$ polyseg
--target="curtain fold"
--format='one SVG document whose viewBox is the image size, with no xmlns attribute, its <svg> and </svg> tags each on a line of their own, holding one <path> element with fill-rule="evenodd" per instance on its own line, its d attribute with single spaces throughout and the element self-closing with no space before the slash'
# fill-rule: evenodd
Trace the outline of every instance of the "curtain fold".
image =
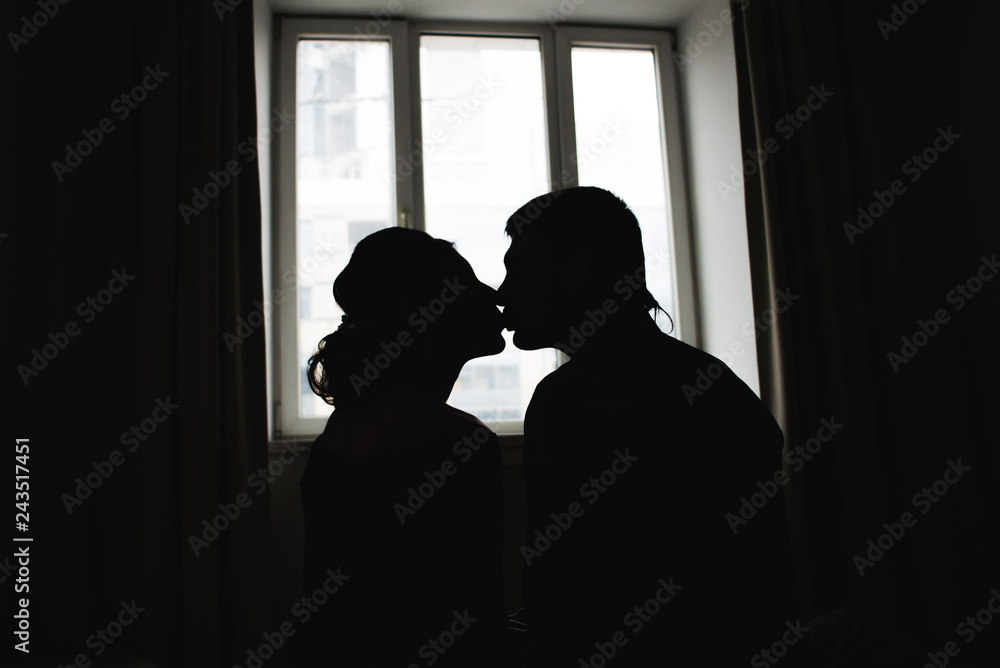
<svg viewBox="0 0 1000 668">
<path fill-rule="evenodd" d="M 966 658 L 992 656 L 996 636 L 965 645 L 956 636 L 956 624 L 987 603 L 999 574 L 995 557 L 986 546 L 996 534 L 997 502 L 993 490 L 1000 476 L 999 435 L 990 413 L 998 398 L 995 343 L 1000 283 L 983 281 L 977 294 L 960 305 L 960 290 L 975 287 L 1000 246 L 989 192 L 996 188 L 998 143 L 994 120 L 998 60 L 987 26 L 996 25 L 997 7 L 977 7 L 974 13 L 941 3 L 844 3 L 824 1 L 733 2 L 743 155 L 765 149 L 759 172 L 744 179 L 755 311 L 762 312 L 776 289 L 788 286 L 802 297 L 757 343 L 762 395 L 786 433 L 786 453 L 807 445 L 826 418 L 844 426 L 802 464 L 786 467 L 793 480 L 786 490 L 800 592 L 806 614 L 817 615 L 844 606 L 937 652 L 949 641 L 959 640 Z M 908 511 L 914 520 L 898 539 L 890 534 Z M 958 478 L 952 463 L 970 467 Z"/>
<path fill-rule="evenodd" d="M 250 484 L 253 473 L 267 466 L 267 439 L 264 332 L 259 328 L 234 346 L 223 340 L 263 297 L 259 173 L 243 142 L 256 136 L 252 3 L 180 1 L 157 3 L 86 2 L 62 4 L 5 63 L 7 93 L 2 114 L 13 135 L 4 140 L 9 211 L 0 248 L 8 282 L 5 298 L 20 327 L 11 333 L 4 424 L 32 441 L 33 564 L 31 665 L 120 656 L 142 657 L 161 666 L 243 665 L 270 625 L 268 492 Z M 74 332 L 39 372 L 31 365 L 32 355 L 72 324 Z M 40 11 L 38 3 L 16 3 L 9 26 Z M 124 618 L 130 622 L 106 644 L 94 632 Z M 28 657 L 15 653 L 15 662 L 26 665 Z"/>
</svg>

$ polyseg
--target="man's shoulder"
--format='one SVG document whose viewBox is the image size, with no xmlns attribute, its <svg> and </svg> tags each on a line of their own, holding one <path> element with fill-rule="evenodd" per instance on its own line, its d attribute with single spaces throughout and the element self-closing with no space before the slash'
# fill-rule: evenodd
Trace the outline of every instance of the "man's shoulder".
<svg viewBox="0 0 1000 668">
<path fill-rule="evenodd" d="M 659 373 L 663 377 L 681 385 L 692 384 L 699 382 L 704 386 L 709 380 L 713 384 L 717 383 L 754 393 L 723 360 L 708 352 L 664 333 L 645 354 L 646 366 L 651 372 Z"/>
<path fill-rule="evenodd" d="M 583 392 L 583 386 L 608 376 L 641 376 L 649 381 L 641 384 L 647 389 L 673 382 L 683 382 L 687 378 L 697 375 L 701 371 L 714 377 L 726 376 L 727 380 L 737 378 L 735 374 L 722 360 L 707 352 L 663 332 L 656 332 L 651 335 L 647 334 L 619 350 L 601 356 L 573 358 L 543 378 L 537 386 L 540 391 L 559 392 L 576 389 Z"/>
<path fill-rule="evenodd" d="M 713 413 L 722 409 L 757 412 L 764 406 L 750 387 L 718 357 L 662 332 L 644 336 L 632 346 L 600 356 L 574 358 L 543 378 L 538 384 L 531 403 L 548 406 L 587 406 L 594 403 L 644 406 L 655 405 L 658 413 L 679 410 Z"/>
<path fill-rule="evenodd" d="M 650 352 L 650 357 L 655 359 L 651 363 L 670 367 L 678 373 L 685 373 L 711 367 L 717 367 L 729 373 L 733 373 L 722 360 L 708 352 L 662 332 L 659 337 L 655 337 L 655 344 Z"/>
</svg>

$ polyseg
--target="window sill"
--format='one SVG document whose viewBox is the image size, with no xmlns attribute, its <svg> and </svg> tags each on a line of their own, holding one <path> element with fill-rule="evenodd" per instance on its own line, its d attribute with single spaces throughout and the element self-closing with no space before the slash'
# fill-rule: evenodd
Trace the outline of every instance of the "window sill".
<svg viewBox="0 0 1000 668">
<path fill-rule="evenodd" d="M 522 456 L 522 450 L 524 442 L 524 433 L 499 433 L 498 437 L 500 442 L 503 459 L 506 465 L 521 465 L 523 461 Z M 268 441 L 268 454 L 272 456 L 278 454 L 284 450 L 287 445 L 305 446 L 307 454 L 318 435 L 289 438 L 285 439 Z"/>
</svg>

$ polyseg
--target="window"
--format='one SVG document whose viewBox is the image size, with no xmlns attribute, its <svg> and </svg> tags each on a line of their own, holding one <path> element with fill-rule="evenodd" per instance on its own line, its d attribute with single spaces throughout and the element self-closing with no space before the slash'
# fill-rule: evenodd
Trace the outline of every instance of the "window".
<svg viewBox="0 0 1000 668">
<path fill-rule="evenodd" d="M 332 408 L 314 396 L 303 381 L 303 364 L 322 337 L 338 327 L 341 314 L 330 289 L 359 239 L 390 225 L 410 226 L 453 242 L 484 282 L 497 288 L 505 276 L 502 259 L 509 243 L 502 230 L 507 217 L 521 204 L 550 190 L 575 185 L 599 185 L 619 194 L 634 210 L 642 225 L 650 290 L 675 321 L 674 336 L 694 323 L 685 207 L 669 32 L 567 27 L 386 22 L 377 29 L 347 20 L 286 18 L 280 22 L 279 105 L 296 111 L 293 124 L 279 136 L 277 276 L 294 269 L 299 297 L 297 309 L 277 312 L 280 345 L 275 361 L 279 387 L 278 433 L 284 437 L 320 433 Z M 520 432 L 525 407 L 538 381 L 559 364 L 557 351 L 519 351 L 509 342 L 501 355 L 469 361 L 457 381 L 449 402 L 478 416 L 499 432 Z M 669 321 L 662 316 L 657 321 L 666 331 Z"/>
</svg>

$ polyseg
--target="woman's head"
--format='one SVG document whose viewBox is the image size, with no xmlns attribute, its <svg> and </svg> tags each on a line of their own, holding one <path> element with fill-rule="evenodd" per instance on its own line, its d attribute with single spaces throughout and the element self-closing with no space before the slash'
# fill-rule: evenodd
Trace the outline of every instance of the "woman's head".
<svg viewBox="0 0 1000 668">
<path fill-rule="evenodd" d="M 346 405 L 373 395 L 377 389 L 444 363 L 462 363 L 476 357 L 498 353 L 503 349 L 501 315 L 492 289 L 478 281 L 469 263 L 455 250 L 453 244 L 416 230 L 394 227 L 378 231 L 359 241 L 347 265 L 334 282 L 333 296 L 345 314 L 341 327 L 320 342 L 318 352 L 309 360 L 308 375 L 311 388 L 329 404 Z"/>
</svg>

